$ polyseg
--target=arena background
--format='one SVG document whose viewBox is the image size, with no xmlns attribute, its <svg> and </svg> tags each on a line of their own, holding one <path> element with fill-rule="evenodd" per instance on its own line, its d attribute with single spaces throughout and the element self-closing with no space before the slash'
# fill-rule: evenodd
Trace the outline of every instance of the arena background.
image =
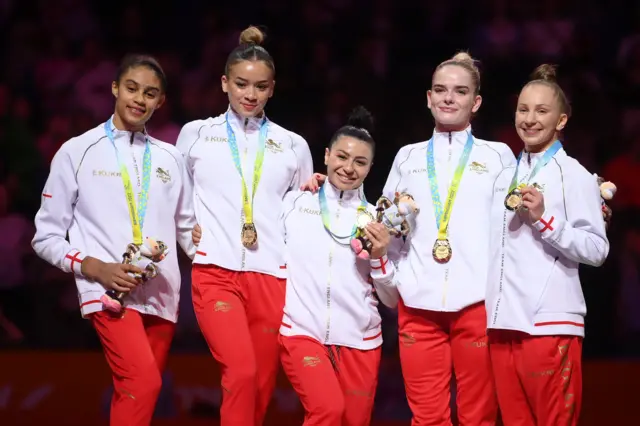
<svg viewBox="0 0 640 426">
<path fill-rule="evenodd" d="M 636 424 L 637 384 L 640 380 L 640 185 L 640 5 L 637 1 L 557 0 L 394 1 L 388 0 L 246 0 L 242 2 L 167 1 L 0 0 L 0 373 L 0 425 L 58 424 L 65 425 L 107 425 L 110 378 L 94 332 L 80 316 L 73 279 L 38 259 L 32 251 L 33 220 L 53 154 L 64 141 L 104 121 L 114 111 L 110 85 L 119 59 L 127 52 L 147 52 L 158 56 L 169 77 L 168 103 L 152 117 L 150 133 L 173 144 L 183 123 L 223 112 L 228 104 L 218 84 L 227 54 L 236 45 L 239 32 L 251 23 L 265 25 L 269 31 L 266 46 L 276 60 L 277 90 L 267 109 L 270 118 L 304 136 L 310 145 L 318 171 L 322 171 L 322 152 L 331 134 L 355 105 L 364 104 L 376 116 L 378 150 L 374 168 L 365 187 L 370 200 L 378 197 L 396 151 L 405 144 L 428 139 L 434 126 L 424 98 L 434 67 L 462 49 L 481 60 L 483 105 L 473 124 L 475 135 L 508 143 L 516 153 L 521 146 L 513 127 L 515 100 L 529 73 L 541 62 L 559 64 L 560 82 L 573 102 L 574 112 L 566 133 L 565 149 L 585 166 L 617 184 L 609 259 L 602 268 L 583 268 L 581 276 L 589 311 L 586 324 L 583 426 Z M 219 397 L 218 371 L 204 344 L 191 309 L 189 262 L 182 256 L 183 286 L 181 316 L 154 425 L 217 424 Z M 375 425 L 407 425 L 409 417 L 398 360 L 395 312 L 384 311 L 384 355 L 375 410 Z M 300 424 L 300 405 L 283 377 L 273 400 L 268 425 Z"/>
</svg>

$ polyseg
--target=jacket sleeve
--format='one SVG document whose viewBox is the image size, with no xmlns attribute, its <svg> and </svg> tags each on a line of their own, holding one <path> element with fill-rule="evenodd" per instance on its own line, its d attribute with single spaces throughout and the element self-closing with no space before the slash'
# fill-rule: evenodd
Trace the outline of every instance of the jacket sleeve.
<svg viewBox="0 0 640 426">
<path fill-rule="evenodd" d="M 293 150 L 297 160 L 297 166 L 290 190 L 297 190 L 310 179 L 313 173 L 313 163 L 310 149 L 306 140 L 300 136 L 296 135 L 294 137 Z"/>
<path fill-rule="evenodd" d="M 406 181 L 404 183 L 400 165 L 407 159 L 408 154 L 404 148 L 399 151 L 394 160 L 389 174 L 383 190 L 383 195 L 393 201 L 396 192 L 407 192 Z M 404 254 L 407 248 L 406 239 L 402 237 L 398 238 L 393 238 L 388 248 L 388 255 L 392 262 L 397 263 Z M 414 215 L 407 216 L 411 229 L 415 229 L 416 224 Z"/>
<path fill-rule="evenodd" d="M 601 210 L 601 197 L 596 178 L 581 167 L 578 169 L 566 168 L 569 173 L 565 173 L 564 194 L 565 199 L 566 219 L 564 212 L 547 208 L 539 221 L 534 223 L 535 228 L 540 232 L 543 240 L 551 245 L 566 257 L 571 260 L 593 266 L 601 266 L 605 261 L 609 251 L 609 243 L 606 235 L 604 222 Z"/>
<path fill-rule="evenodd" d="M 45 184 L 42 196 L 41 205 L 35 217 L 35 235 L 32 241 L 32 246 L 37 255 L 51 264 L 66 272 L 72 272 L 81 276 L 81 263 L 85 255 L 77 249 L 72 247 L 67 239 L 68 231 L 73 221 L 75 205 L 78 194 L 78 186 L 72 159 L 68 151 L 68 145 L 64 144 L 56 154 L 52 161 L 49 175 Z"/>
<path fill-rule="evenodd" d="M 196 251 L 196 247 L 193 243 L 192 236 L 192 231 L 196 224 L 193 202 L 193 184 L 192 177 L 188 170 L 186 162 L 182 156 L 178 155 L 176 159 L 181 172 L 181 183 L 180 192 L 175 217 L 177 241 L 189 258 L 193 259 Z"/>
<path fill-rule="evenodd" d="M 370 259 L 371 270 L 370 275 L 372 279 L 375 290 L 383 304 L 391 308 L 397 307 L 400 296 L 394 279 L 395 275 L 395 266 L 386 255 L 379 259 Z"/>
</svg>

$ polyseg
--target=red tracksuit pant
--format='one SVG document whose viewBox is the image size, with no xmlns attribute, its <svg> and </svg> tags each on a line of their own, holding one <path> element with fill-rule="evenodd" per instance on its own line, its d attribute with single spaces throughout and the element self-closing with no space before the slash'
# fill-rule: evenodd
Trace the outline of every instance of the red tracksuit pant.
<svg viewBox="0 0 640 426">
<path fill-rule="evenodd" d="M 577 426 L 581 407 L 582 387 L 581 355 L 582 349 L 582 338 L 577 336 L 531 336 L 521 332 L 502 330 L 492 330 L 488 333 L 491 358 L 502 419 L 505 426 Z"/>
<path fill-rule="evenodd" d="M 114 388 L 110 413 L 110 426 L 149 426 L 151 422 L 162 383 L 161 374 L 164 368 L 175 329 L 175 324 L 156 316 L 142 314 L 127 308 L 122 316 L 103 311 L 92 314 L 89 317 L 98 335 L 103 347 L 106 359 L 112 372 Z"/>
<path fill-rule="evenodd" d="M 305 420 L 302 426 L 366 426 L 370 424 L 375 396 L 381 353 L 381 348 L 369 350 L 361 350 L 340 346 L 326 346 L 315 340 L 304 336 L 285 337 L 280 335 L 281 347 L 281 359 L 284 370 L 301 401 L 305 410 Z"/>
<path fill-rule="evenodd" d="M 221 366 L 222 384 L 221 426 L 258 426 L 262 424 L 276 381 L 279 365 L 278 331 L 282 318 L 285 299 L 286 280 L 260 273 L 231 271 L 212 265 L 194 265 L 192 275 L 192 296 L 195 313 L 200 327 L 212 354 Z"/>
<path fill-rule="evenodd" d="M 486 317 L 484 303 L 475 304 L 458 312 L 439 312 L 408 308 L 401 301 L 398 314 L 399 328 L 400 358 L 408 402 L 413 414 L 412 426 L 452 426 L 450 408 L 450 382 L 454 370 L 457 387 L 457 410 L 458 418 L 460 426 L 494 426 L 497 418 L 497 403 L 493 381 L 486 332 Z"/>
</svg>

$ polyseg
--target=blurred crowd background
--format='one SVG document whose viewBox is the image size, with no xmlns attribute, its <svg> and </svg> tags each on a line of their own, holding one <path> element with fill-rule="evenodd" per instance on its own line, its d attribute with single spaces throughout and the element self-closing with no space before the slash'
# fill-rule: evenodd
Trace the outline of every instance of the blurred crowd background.
<svg viewBox="0 0 640 426">
<path fill-rule="evenodd" d="M 636 1 L 554 0 L 397 1 L 387 0 L 244 0 L 240 7 L 231 2 L 174 1 L 0 0 L 0 283 L 0 345 L 9 348 L 61 349 L 99 349 L 99 344 L 88 322 L 80 318 L 74 279 L 37 258 L 30 247 L 35 216 L 52 157 L 63 142 L 105 121 L 114 110 L 110 87 L 120 58 L 127 52 L 151 53 L 159 59 L 169 78 L 168 102 L 153 116 L 148 129 L 153 136 L 174 144 L 184 122 L 224 113 L 228 102 L 219 85 L 227 54 L 236 46 L 240 31 L 250 24 L 263 24 L 269 30 L 265 46 L 276 60 L 276 92 L 266 109 L 271 119 L 307 138 L 318 170 L 323 171 L 322 156 L 326 143 L 354 106 L 363 104 L 376 115 L 377 159 L 365 188 L 370 199 L 378 198 L 395 154 L 402 145 L 429 139 L 434 126 L 424 98 L 435 66 L 462 49 L 481 61 L 483 105 L 472 126 L 480 138 L 507 142 L 516 153 L 522 148 L 513 126 L 516 96 L 532 70 L 542 62 L 558 63 L 560 82 L 572 101 L 574 113 L 566 132 L 565 149 L 590 170 L 617 184 L 609 258 L 602 268 L 584 268 L 581 275 L 588 311 L 584 350 L 586 358 L 640 357 L 640 101 L 640 3 Z M 207 353 L 191 307 L 189 260 L 182 256 L 183 287 L 179 327 L 172 350 Z M 397 337 L 394 311 L 385 311 L 385 358 L 381 381 L 402 393 L 402 380 L 397 370 Z"/>
</svg>

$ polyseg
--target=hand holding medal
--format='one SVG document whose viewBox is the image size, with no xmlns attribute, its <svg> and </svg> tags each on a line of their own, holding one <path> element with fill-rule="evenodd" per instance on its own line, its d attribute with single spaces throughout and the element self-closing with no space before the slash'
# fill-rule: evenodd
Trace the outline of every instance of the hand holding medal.
<svg viewBox="0 0 640 426">
<path fill-rule="evenodd" d="M 370 256 L 374 259 L 379 259 L 386 255 L 391 238 L 386 226 L 378 222 L 371 222 L 362 230 L 370 243 Z"/>
<path fill-rule="evenodd" d="M 545 209 L 544 200 L 543 194 L 534 186 L 528 186 L 521 189 L 520 192 L 522 195 L 522 206 L 527 209 L 530 218 L 533 223 L 539 221 L 544 213 Z"/>
</svg>

